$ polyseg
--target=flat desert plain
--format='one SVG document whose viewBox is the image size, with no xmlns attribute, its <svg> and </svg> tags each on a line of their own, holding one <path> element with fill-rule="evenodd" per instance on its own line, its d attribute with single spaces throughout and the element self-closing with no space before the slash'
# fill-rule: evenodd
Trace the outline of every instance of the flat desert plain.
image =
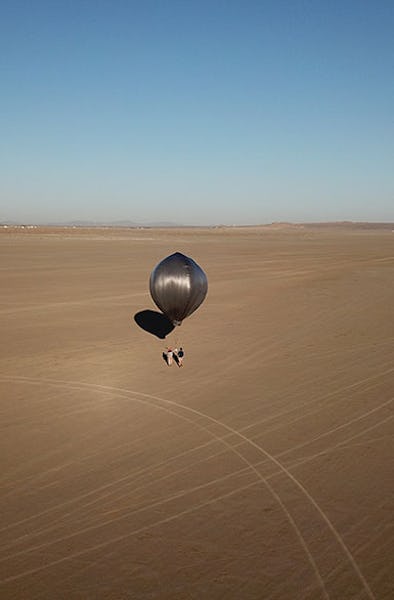
<svg viewBox="0 0 394 600">
<path fill-rule="evenodd" d="M 0 237 L 0 346 L 1 478 L 0 597 L 6 600 L 201 599 L 245 600 L 392 599 L 394 570 L 393 505 L 394 287 L 394 234 L 390 231 L 323 229 L 220 228 L 216 229 L 68 229 L 2 230 Z M 188 255 L 203 267 L 209 279 L 208 297 L 201 307 L 163 340 L 140 327 L 134 319 L 139 312 L 156 309 L 149 295 L 149 274 L 160 260 L 177 250 Z M 168 367 L 161 356 L 167 345 L 184 346 L 185 368 Z"/>
</svg>

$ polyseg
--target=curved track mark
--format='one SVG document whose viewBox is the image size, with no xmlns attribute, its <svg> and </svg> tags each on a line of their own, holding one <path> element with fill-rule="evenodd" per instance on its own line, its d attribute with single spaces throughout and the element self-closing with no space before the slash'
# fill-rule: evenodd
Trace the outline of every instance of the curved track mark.
<svg viewBox="0 0 394 600">
<path fill-rule="evenodd" d="M 277 493 L 251 462 L 246 459 L 239 451 L 234 448 L 223 439 L 212 432 L 206 427 L 176 412 L 164 407 L 148 401 L 148 399 L 155 400 L 162 403 L 179 408 L 211 422 L 242 438 L 275 462 L 280 468 L 286 472 L 285 468 L 273 457 L 256 444 L 235 430 L 215 419 L 195 409 L 190 408 L 172 401 L 155 396 L 122 388 L 79 382 L 45 379 L 36 380 L 32 378 L 15 378 L 9 377 L 8 380 L 23 382 L 38 383 L 44 383 L 56 385 L 65 386 L 69 389 L 85 389 L 87 388 L 101 390 L 105 393 L 112 393 L 116 392 L 119 397 L 124 397 L 130 400 L 130 394 L 144 397 L 144 400 L 133 397 L 132 400 L 145 403 L 156 408 L 164 410 L 177 417 L 182 419 L 207 432 L 212 436 L 223 444 L 232 452 L 238 456 L 257 476 L 265 485 L 277 502 L 283 511 L 296 534 L 302 547 L 306 554 L 311 565 L 323 594 L 326 599 L 330 600 L 324 583 L 314 559 L 307 545 L 305 540 L 293 518 Z M 72 555 L 54 563 L 49 563 L 38 568 L 34 572 L 41 570 L 75 556 Z M 173 516 L 161 522 L 168 522 L 176 518 Z M 24 573 L 13 577 L 11 580 L 23 577 Z M 297 480 L 289 473 L 291 479 Z M 303 489 L 301 485 L 297 482 L 298 486 Z M 91 550 L 80 551 L 84 553 Z M 2 582 L 11 581 L 7 579 Z M 190 512 L 189 508 L 186 512 Z M 350 554 L 346 547 L 346 551 Z"/>
</svg>

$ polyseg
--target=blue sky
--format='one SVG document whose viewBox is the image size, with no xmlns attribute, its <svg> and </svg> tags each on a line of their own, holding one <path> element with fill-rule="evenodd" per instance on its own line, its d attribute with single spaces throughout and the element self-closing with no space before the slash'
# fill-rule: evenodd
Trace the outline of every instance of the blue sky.
<svg viewBox="0 0 394 600">
<path fill-rule="evenodd" d="M 97 220 L 172 221 L 188 224 L 249 224 L 275 221 L 356 220 L 394 221 L 394 2 L 354 0 L 233 1 L 85 0 L 20 2 L 3 0 L 0 5 L 0 220 L 39 222 L 85 219 Z"/>
</svg>

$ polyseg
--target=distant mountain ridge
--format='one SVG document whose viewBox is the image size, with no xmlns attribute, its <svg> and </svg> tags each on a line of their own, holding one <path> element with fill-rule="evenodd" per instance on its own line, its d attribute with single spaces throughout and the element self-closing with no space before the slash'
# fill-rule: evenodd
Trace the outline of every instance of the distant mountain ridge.
<svg viewBox="0 0 394 600">
<path fill-rule="evenodd" d="M 178 223 L 172 222 L 164 222 L 159 221 L 155 222 L 148 222 L 142 223 L 129 220 L 103 221 L 77 220 L 67 222 L 47 223 L 47 225 L 52 226 L 65 226 L 88 227 L 123 227 L 127 228 L 150 227 L 181 227 L 182 225 Z"/>
<path fill-rule="evenodd" d="M 49 227 L 79 227 L 83 228 L 98 227 L 122 227 L 127 228 L 150 227 L 183 227 L 184 225 L 174 222 L 161 221 L 153 222 L 136 222 L 128 220 L 104 221 L 82 220 L 60 221 L 27 221 L 7 220 L 3 220 L 0 225 L 20 226 L 33 224 L 38 226 Z"/>
<path fill-rule="evenodd" d="M 102 221 L 86 220 L 56 221 L 27 221 L 9 220 L 3 219 L 0 223 L 0 227 L 27 227 L 31 226 L 38 227 L 58 227 L 101 228 L 105 227 L 112 228 L 191 228 L 195 227 L 218 228 L 253 228 L 258 227 L 270 229 L 284 229 L 291 228 L 320 229 L 327 228 L 361 230 L 375 230 L 379 229 L 390 230 L 394 230 L 394 222 L 377 222 L 367 221 L 363 222 L 353 221 L 301 222 L 287 222 L 283 221 L 246 225 L 230 224 L 192 225 L 188 225 L 177 222 L 167 221 L 139 222 L 128 220 Z"/>
</svg>

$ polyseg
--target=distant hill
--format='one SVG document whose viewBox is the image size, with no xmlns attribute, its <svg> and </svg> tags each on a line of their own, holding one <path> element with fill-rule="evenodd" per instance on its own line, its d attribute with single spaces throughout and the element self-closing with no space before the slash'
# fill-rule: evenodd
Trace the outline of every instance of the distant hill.
<svg viewBox="0 0 394 600">
<path fill-rule="evenodd" d="M 378 230 L 376 229 L 393 230 L 394 228 L 394 223 L 386 222 L 362 222 L 342 221 L 337 222 L 323 222 L 307 223 L 303 223 L 302 226 L 306 228 L 330 228 L 362 230 Z"/>
</svg>

